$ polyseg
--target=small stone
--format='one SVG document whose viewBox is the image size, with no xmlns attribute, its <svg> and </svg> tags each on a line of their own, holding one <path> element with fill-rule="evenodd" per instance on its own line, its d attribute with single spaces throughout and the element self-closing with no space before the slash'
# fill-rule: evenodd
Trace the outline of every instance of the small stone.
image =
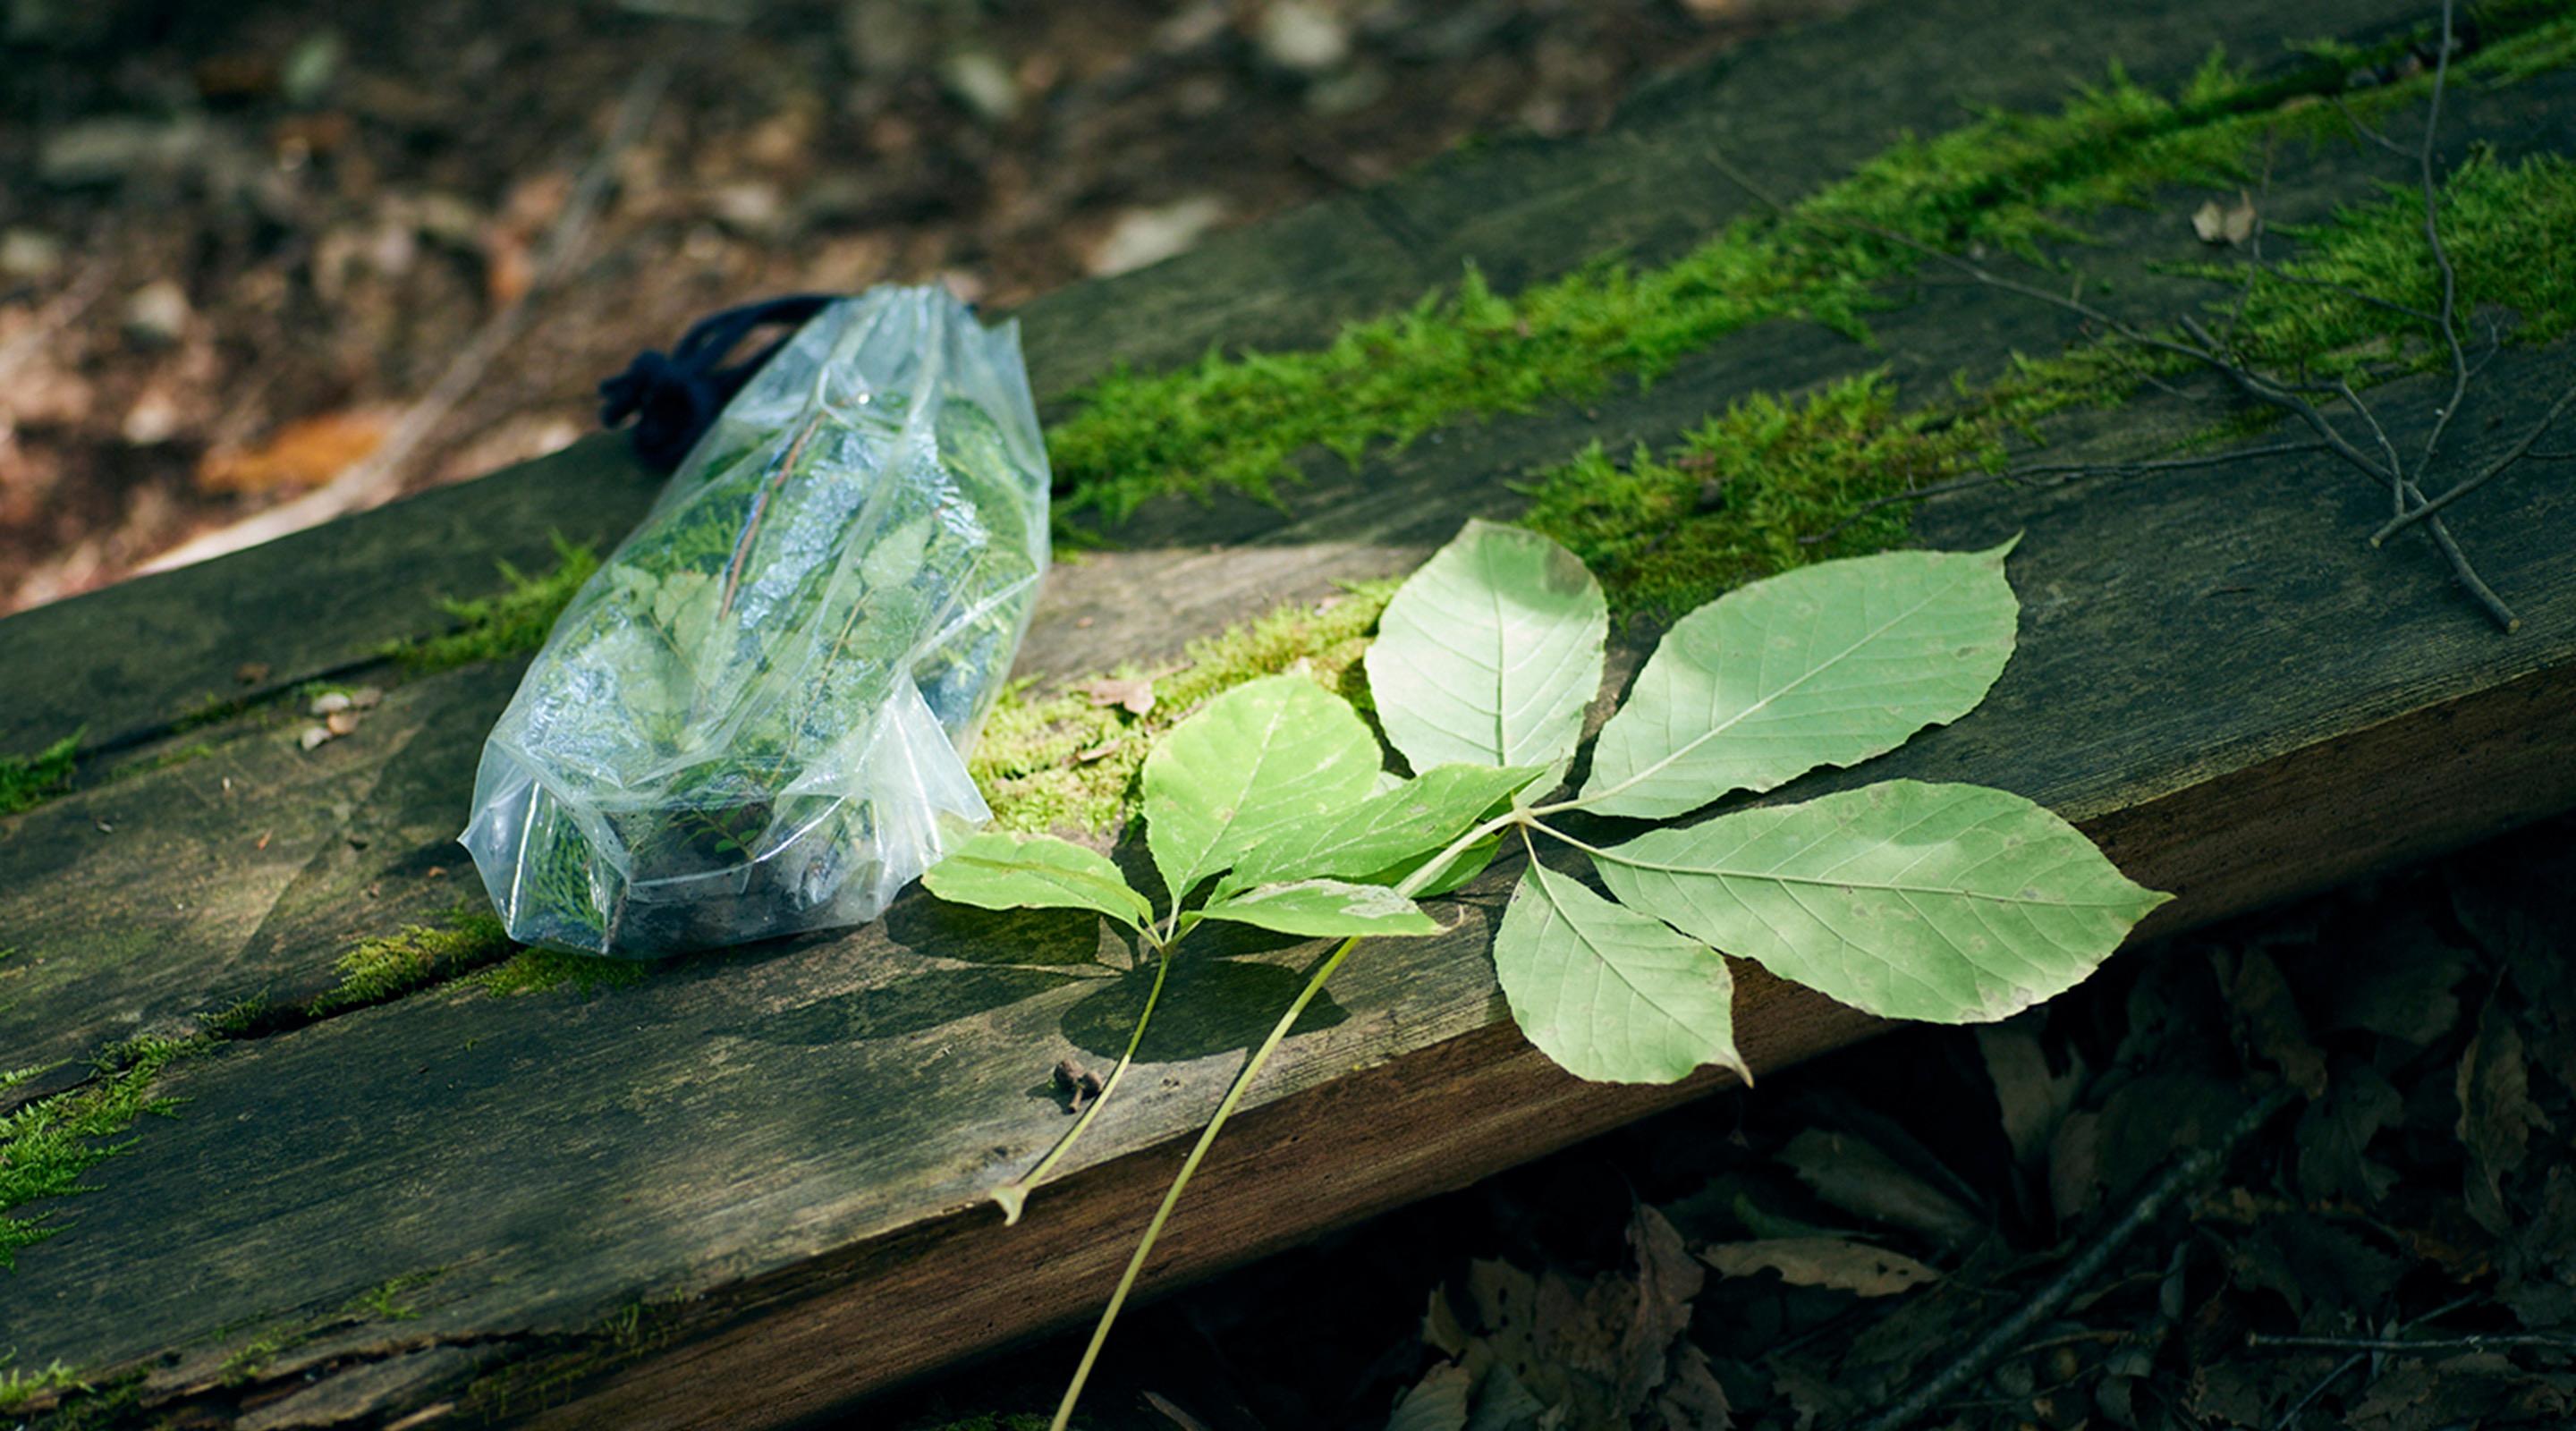
<svg viewBox="0 0 2576 1431">
<path fill-rule="evenodd" d="M 127 335 L 140 344 L 150 347 L 169 346 L 181 337 L 193 315 L 193 307 L 184 288 L 174 280 L 162 277 L 144 285 L 130 295 L 125 306 L 124 325 Z"/>
<path fill-rule="evenodd" d="M 323 725 L 314 725 L 305 729 L 300 736 L 300 744 L 302 749 L 309 752 L 332 739 L 332 732 Z"/>
<path fill-rule="evenodd" d="M 1171 258 L 1192 248 L 1225 215 L 1224 199 L 1212 194 L 1198 194 L 1151 208 L 1125 210 L 1089 255 L 1088 267 L 1093 276 L 1109 276 L 1134 270 Z"/>
<path fill-rule="evenodd" d="M 1021 99 L 1017 81 L 1007 67 L 991 53 L 977 48 L 953 52 L 939 66 L 939 76 L 944 88 L 985 122 L 996 125 L 1005 124 L 1017 115 Z"/>
<path fill-rule="evenodd" d="M 358 688 L 348 695 L 351 708 L 359 710 L 371 709 L 381 703 L 385 694 L 380 688 L 370 686 Z"/>
<path fill-rule="evenodd" d="M 120 425 L 120 434 L 129 445 L 137 447 L 153 447 L 167 442 L 178 433 L 182 424 L 178 402 L 166 385 L 156 382 L 146 387 L 131 406 Z"/>
<path fill-rule="evenodd" d="M 235 679 L 242 685 L 256 685 L 267 680 L 272 672 L 272 667 L 265 663 L 251 662 L 240 665 L 235 672 Z"/>
<path fill-rule="evenodd" d="M 120 115 L 71 123 L 46 138 L 39 151 L 36 170 L 47 183 L 66 187 L 117 182 L 146 175 L 172 179 L 196 166 L 208 146 L 210 131 L 204 120 L 192 117 L 165 123 Z"/>
<path fill-rule="evenodd" d="M 311 714 L 318 717 L 345 712 L 352 708 L 353 702 L 347 694 L 338 692 L 328 692 L 315 697 L 311 702 L 309 709 Z"/>
<path fill-rule="evenodd" d="M 0 234 L 0 277 L 22 280 L 41 280 L 51 276 L 61 268 L 63 247 L 60 239 L 49 233 L 29 228 L 11 228 Z"/>
<path fill-rule="evenodd" d="M 739 233 L 754 236 L 774 235 L 786 228 L 787 211 L 777 184 L 756 179 L 721 186 L 710 196 L 710 208 L 719 222 Z"/>
<path fill-rule="evenodd" d="M 1347 22 L 1332 10 L 1311 0 L 1274 0 L 1261 13 L 1254 39 L 1264 57 L 1282 68 L 1306 75 L 1319 75 L 1340 67 L 1350 54 L 1351 42 Z"/>
<path fill-rule="evenodd" d="M 330 714 L 325 721 L 325 726 L 332 737 L 341 737 L 353 734 L 358 727 L 358 716 L 354 711 L 342 710 Z"/>
</svg>

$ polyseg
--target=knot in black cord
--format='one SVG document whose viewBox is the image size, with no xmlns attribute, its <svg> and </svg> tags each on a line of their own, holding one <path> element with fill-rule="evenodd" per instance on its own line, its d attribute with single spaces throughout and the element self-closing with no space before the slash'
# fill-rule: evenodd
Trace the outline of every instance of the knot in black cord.
<svg viewBox="0 0 2576 1431">
<path fill-rule="evenodd" d="M 756 328 L 774 324 L 803 324 L 835 299 L 833 294 L 803 294 L 763 301 L 722 311 L 691 326 L 669 355 L 651 349 L 637 355 L 624 372 L 600 383 L 603 426 L 614 427 L 631 415 L 637 418 L 631 441 L 638 459 L 651 470 L 667 473 L 675 469 L 744 384 L 790 340 L 780 337 L 740 363 L 719 367 L 723 358 Z"/>
</svg>

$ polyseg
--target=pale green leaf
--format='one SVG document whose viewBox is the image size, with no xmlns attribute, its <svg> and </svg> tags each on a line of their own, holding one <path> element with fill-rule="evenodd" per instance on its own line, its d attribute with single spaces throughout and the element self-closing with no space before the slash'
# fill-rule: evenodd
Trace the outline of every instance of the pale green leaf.
<svg viewBox="0 0 2576 1431">
<path fill-rule="evenodd" d="M 1893 781 L 1796 805 L 1743 811 L 1684 828 L 1657 830 L 1594 856 L 1597 868 L 1618 898 L 1726 951 L 1873 1015 L 1944 1022 L 1990 1022 L 2054 996 L 2083 979 L 2117 948 L 2133 924 L 2169 898 L 2128 881 L 2079 830 L 2023 797 L 1984 787 Z"/>
<path fill-rule="evenodd" d="M 1418 772 L 1448 763 L 1552 767 L 1570 758 L 1581 733 L 1583 713 L 1599 686 L 1606 635 L 1606 603 L 1599 585 L 1576 557 L 1542 535 L 1471 520 L 1463 532 L 1399 588 L 1381 617 L 1380 634 L 1364 657 L 1373 700 L 1387 737 Z"/>
<path fill-rule="evenodd" d="M 1734 1069 L 1749 1082 L 1750 1073 L 1733 1043 L 1731 973 L 1718 953 L 1660 922 L 1603 899 L 1579 882 L 1533 861 L 1517 886 L 1497 931 L 1493 952 L 1499 981 L 1524 1037 L 1577 1077 L 1598 1081 L 1669 1083 L 1711 1062 Z"/>
<path fill-rule="evenodd" d="M 1213 900 L 1200 913 L 1204 919 L 1236 922 L 1284 933 L 1310 937 L 1411 936 L 1439 933 L 1441 926 L 1411 900 L 1386 887 L 1320 879 L 1261 886 Z"/>
<path fill-rule="evenodd" d="M 1242 887 L 1310 877 L 1334 877 L 1386 883 L 1372 877 L 1388 872 L 1402 873 L 1467 832 L 1477 820 L 1544 772 L 1537 768 L 1445 764 L 1351 805 L 1292 822 L 1271 834 L 1240 860 L 1228 882 Z"/>
<path fill-rule="evenodd" d="M 1296 821 L 1358 803 L 1369 795 L 1380 771 L 1380 748 L 1350 704 L 1301 676 L 1285 675 L 1249 682 L 1218 697 L 1159 739 L 1143 766 L 1143 795 L 1149 850 L 1174 902 L 1184 898 L 1202 879 L 1225 870 L 1272 833 Z"/>
<path fill-rule="evenodd" d="M 1130 887 L 1113 863 L 1091 850 L 1051 836 L 1024 837 L 987 830 L 977 834 L 923 875 L 924 886 L 941 899 L 984 908 L 1059 907 L 1091 909 L 1135 928 L 1151 919 L 1150 903 Z"/>
<path fill-rule="evenodd" d="M 1765 791 L 1819 766 L 1852 764 L 1894 748 L 1924 726 L 1951 721 L 1976 706 L 1998 677 L 2014 648 L 2018 604 L 2002 572 L 2008 544 L 1980 553 L 1898 552 L 1801 568 L 1739 589 L 1689 614 L 1667 634 L 1596 743 L 1582 803 L 1598 813 L 1651 818 L 1682 816 L 1732 791 Z"/>
</svg>

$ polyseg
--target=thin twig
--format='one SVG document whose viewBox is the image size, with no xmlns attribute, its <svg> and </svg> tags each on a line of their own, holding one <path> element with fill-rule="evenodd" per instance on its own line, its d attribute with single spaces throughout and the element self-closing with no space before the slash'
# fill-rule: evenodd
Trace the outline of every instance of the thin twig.
<svg viewBox="0 0 2576 1431">
<path fill-rule="evenodd" d="M 2549 460 L 2571 454 L 2532 452 L 2532 446 L 2576 399 L 2576 386 L 2571 386 L 2552 405 L 2532 428 L 2505 454 L 2472 476 L 2464 479 L 2440 495 L 2394 517 L 2371 535 L 2370 540 L 2375 547 L 2407 525 L 2430 517 L 2459 498 L 2468 494 L 2522 459 Z"/>
<path fill-rule="evenodd" d="M 539 247 L 528 287 L 498 308 L 453 359 L 430 390 L 408 408 L 372 453 L 312 492 L 180 545 L 141 567 L 142 572 L 162 571 L 225 555 L 396 497 L 412 459 L 449 415 L 479 383 L 493 361 L 525 330 L 532 300 L 569 269 L 614 178 L 617 161 L 642 135 L 668 82 L 670 64 L 657 60 L 635 75 L 619 104 L 610 132 L 578 179 Z"/>
<path fill-rule="evenodd" d="M 2081 477 L 2121 475 L 2212 466 L 2254 457 L 2324 450 L 2323 442 L 2298 442 L 2232 450 L 2197 457 L 2089 464 L 2039 464 L 1974 475 L 1872 499 L 1823 532 L 1796 538 L 1800 544 L 1812 545 L 1828 540 L 1873 511 L 1892 504 L 1925 500 L 1997 482 L 2052 475 L 2058 480 L 2040 485 L 2052 486 Z"/>
<path fill-rule="evenodd" d="M 2438 193 L 2434 177 L 2434 151 L 2453 40 L 2454 0 L 2443 0 L 2440 50 L 2437 57 L 2425 131 L 2419 154 L 2419 178 L 2424 208 L 2423 225 L 2428 248 L 2443 282 L 2438 324 L 2452 359 L 2454 382 L 2449 400 L 2438 410 L 2413 474 L 2418 477 L 2427 472 L 2440 440 L 2464 398 L 2468 380 L 2468 364 L 2455 324 L 2457 277 L 2439 236 Z"/>
<path fill-rule="evenodd" d="M 2229 1127 L 2213 1145 L 2201 1148 L 2174 1164 L 2089 1248 L 2060 1275 L 1944 1369 L 1893 1406 L 1865 1424 L 1863 1431 L 1900 1431 L 2010 1351 L 2082 1290 L 2129 1243 L 2161 1217 L 2168 1206 L 2220 1171 L 2233 1154 L 2296 1095 L 2286 1086 L 2266 1095 Z"/>
<path fill-rule="evenodd" d="M 2340 96 L 2330 97 L 2330 102 L 2354 129 L 2357 135 L 2393 153 L 2404 155 L 2408 151 L 2391 138 L 2363 123 Z"/>
<path fill-rule="evenodd" d="M 2475 1335 L 2415 1341 L 2398 1338 L 2355 1338 L 2288 1336 L 2248 1333 L 2246 1343 L 2249 1348 L 2344 1350 L 2371 1353 L 2457 1352 L 2525 1348 L 2576 1351 L 2576 1338 L 2533 1334 Z"/>
</svg>

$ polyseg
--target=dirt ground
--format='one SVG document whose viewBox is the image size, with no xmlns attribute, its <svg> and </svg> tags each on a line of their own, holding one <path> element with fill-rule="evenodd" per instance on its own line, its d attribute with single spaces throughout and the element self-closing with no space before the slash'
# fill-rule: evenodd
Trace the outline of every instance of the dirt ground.
<svg viewBox="0 0 2576 1431">
<path fill-rule="evenodd" d="M 602 0 L 540 5 L 450 0 L 392 6 L 313 0 L 215 6 L 167 0 L 12 0 L 0 14 L 0 613 L 101 586 L 181 543 L 375 460 L 390 492 L 464 478 L 561 447 L 596 423 L 595 384 L 713 309 L 779 293 L 942 279 L 969 299 L 1004 308 L 1081 277 L 1133 268 L 1332 190 L 1379 181 L 1472 135 L 1593 128 L 1638 79 L 1850 0 L 1094 0 Z M 487 329 L 514 335 L 484 362 L 472 350 Z"/>
</svg>

